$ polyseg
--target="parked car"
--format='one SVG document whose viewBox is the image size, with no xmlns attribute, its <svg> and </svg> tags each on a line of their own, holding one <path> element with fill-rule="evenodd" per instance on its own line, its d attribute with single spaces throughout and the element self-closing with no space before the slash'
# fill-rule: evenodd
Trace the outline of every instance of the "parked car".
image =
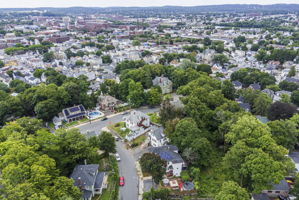
<svg viewBox="0 0 299 200">
<path fill-rule="evenodd" d="M 120 157 L 118 153 L 116 153 L 115 156 L 117 161 L 121 161 Z"/>
<path fill-rule="evenodd" d="M 119 141 L 120 138 L 117 136 L 113 136 L 115 139 L 115 141 Z"/>
<path fill-rule="evenodd" d="M 119 179 L 119 184 L 120 186 L 124 186 L 125 182 L 124 177 L 122 175 Z"/>
<path fill-rule="evenodd" d="M 126 115 L 130 113 L 128 112 L 123 112 L 122 115 Z"/>
<path fill-rule="evenodd" d="M 109 118 L 105 117 L 100 120 L 103 121 L 104 121 L 108 119 Z"/>
</svg>

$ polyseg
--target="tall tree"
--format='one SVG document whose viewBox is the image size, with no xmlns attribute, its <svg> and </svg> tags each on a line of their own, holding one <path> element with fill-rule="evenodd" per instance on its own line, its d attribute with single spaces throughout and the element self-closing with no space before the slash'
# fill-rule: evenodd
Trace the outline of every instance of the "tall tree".
<svg viewBox="0 0 299 200">
<path fill-rule="evenodd" d="M 256 99 L 254 100 L 253 107 L 253 112 L 258 115 L 266 116 L 268 112 L 270 106 L 272 102 L 272 100 L 268 95 L 264 93 L 260 93 Z"/>
<path fill-rule="evenodd" d="M 99 148 L 104 151 L 105 155 L 108 156 L 110 152 L 111 153 L 115 153 L 116 151 L 116 147 L 115 140 L 111 133 L 107 132 L 102 132 L 99 136 Z"/>
<path fill-rule="evenodd" d="M 232 181 L 226 181 L 228 182 L 224 182 L 219 193 L 215 196 L 215 200 L 247 200 L 249 199 L 249 195 L 245 189 L 241 187 L 236 183 Z"/>
<path fill-rule="evenodd" d="M 143 173 L 147 173 L 151 174 L 155 182 L 156 183 L 158 184 L 162 179 L 162 178 L 165 173 L 166 162 L 159 157 L 158 155 L 151 153 L 147 153 L 143 154 L 140 160 L 140 162 L 141 168 Z"/>
</svg>

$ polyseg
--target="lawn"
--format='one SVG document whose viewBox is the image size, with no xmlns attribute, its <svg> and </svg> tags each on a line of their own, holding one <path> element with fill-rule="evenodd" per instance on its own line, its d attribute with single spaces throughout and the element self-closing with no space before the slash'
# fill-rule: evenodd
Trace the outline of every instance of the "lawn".
<svg viewBox="0 0 299 200">
<path fill-rule="evenodd" d="M 78 125 L 82 123 L 90 121 L 86 118 L 84 118 L 82 119 L 68 123 L 63 124 L 64 127 L 67 128 Z"/>
<path fill-rule="evenodd" d="M 150 117 L 150 121 L 153 123 L 160 124 L 161 122 L 160 123 L 160 118 L 158 114 L 156 113 L 148 113 L 146 114 Z"/>
<path fill-rule="evenodd" d="M 129 129 L 121 130 L 122 128 L 126 128 L 125 126 L 125 122 L 118 122 L 118 123 L 108 126 L 108 128 L 113 130 L 114 131 L 120 136 L 123 138 L 128 134 L 129 134 L 130 130 Z"/>
<path fill-rule="evenodd" d="M 144 141 L 145 141 L 147 137 L 146 138 L 146 134 L 144 134 L 136 138 L 131 142 L 133 148 L 134 147 L 141 145 Z"/>
</svg>

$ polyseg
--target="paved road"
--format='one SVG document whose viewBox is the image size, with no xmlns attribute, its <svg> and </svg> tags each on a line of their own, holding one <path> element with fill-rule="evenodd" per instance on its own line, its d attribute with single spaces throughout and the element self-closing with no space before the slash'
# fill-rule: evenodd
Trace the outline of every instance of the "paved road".
<svg viewBox="0 0 299 200">
<path fill-rule="evenodd" d="M 134 152 L 131 150 L 127 150 L 123 142 L 120 141 L 116 143 L 117 147 L 117 152 L 119 153 L 121 161 L 118 163 L 119 167 L 119 172 L 120 176 L 124 176 L 125 180 L 125 186 L 120 188 L 120 200 L 138 200 L 138 178 L 136 169 L 135 165 L 135 161 Z M 107 126 L 118 122 L 123 121 L 124 115 L 120 114 L 109 116 L 107 120 L 103 121 L 100 120 L 85 124 L 75 127 L 80 130 L 82 134 L 87 134 L 85 133 L 93 131 L 97 134 L 100 134 L 101 130 Z M 155 112 L 159 111 L 159 108 L 140 108 L 139 110 L 145 113 L 151 112 Z"/>
<path fill-rule="evenodd" d="M 109 117 L 108 115 L 108 119 L 104 121 L 99 120 L 91 122 L 89 125 L 89 123 L 77 126 L 78 127 L 74 127 L 79 129 L 81 133 L 86 134 L 84 133 L 95 131 L 97 135 L 99 133 L 101 129 L 107 126 L 118 122 L 123 121 L 123 119 L 124 115 L 120 114 L 115 114 L 117 115 L 112 115 L 112 117 Z M 152 112 L 156 112 L 160 109 L 158 108 L 139 108 L 141 109 L 136 109 L 145 113 Z"/>
<path fill-rule="evenodd" d="M 124 176 L 125 180 L 125 184 L 122 188 L 121 186 L 119 192 L 120 194 L 120 199 L 123 200 L 137 200 L 138 198 L 138 178 L 136 169 L 135 164 L 135 160 L 130 150 L 127 150 L 122 142 L 117 142 L 117 150 L 120 156 L 121 160 L 118 164 L 119 168 L 119 174 L 120 176 Z"/>
</svg>

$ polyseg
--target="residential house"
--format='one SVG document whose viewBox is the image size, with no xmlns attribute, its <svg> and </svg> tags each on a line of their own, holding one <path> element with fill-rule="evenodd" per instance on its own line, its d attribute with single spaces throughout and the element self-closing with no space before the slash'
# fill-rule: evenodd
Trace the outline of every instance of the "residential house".
<svg viewBox="0 0 299 200">
<path fill-rule="evenodd" d="M 147 132 L 150 131 L 150 122 L 149 115 L 148 117 L 145 113 L 138 111 L 134 110 L 130 112 L 130 113 L 128 116 L 124 117 L 124 119 L 126 126 L 130 131 L 130 132 L 126 137 L 127 140 L 130 141 Z"/>
<path fill-rule="evenodd" d="M 234 100 L 239 104 L 239 106 L 245 110 L 245 111 L 250 112 L 251 108 L 251 107 L 249 103 L 245 103 L 243 97 L 240 97 Z"/>
<path fill-rule="evenodd" d="M 78 120 L 83 118 L 86 117 L 87 113 L 83 105 L 77 105 L 79 106 L 75 106 L 68 108 L 63 109 L 62 114 L 63 112 L 64 119 L 65 121 L 70 122 Z"/>
<path fill-rule="evenodd" d="M 289 196 L 289 193 L 290 187 L 286 180 L 282 180 L 277 184 L 275 184 L 273 185 L 271 190 L 263 190 L 262 193 L 264 193 L 268 195 L 269 197 L 274 198 L 282 197 L 285 198 Z"/>
<path fill-rule="evenodd" d="M 158 147 L 166 145 L 166 144 L 168 140 L 164 134 L 163 132 L 163 128 L 159 127 L 156 127 L 156 126 L 152 128 L 149 133 L 150 142 L 151 146 L 156 147 Z"/>
<path fill-rule="evenodd" d="M 290 152 L 288 156 L 290 157 L 293 162 L 295 166 L 295 169 L 298 174 L 299 170 L 299 152 L 297 152 L 293 151 L 295 152 Z"/>
<path fill-rule="evenodd" d="M 172 81 L 170 81 L 167 77 L 163 77 L 163 76 L 161 77 L 157 77 L 154 79 L 153 80 L 153 85 L 156 86 L 160 86 L 161 90 L 162 90 L 162 94 L 164 94 L 171 93 L 172 91 Z"/>
<path fill-rule="evenodd" d="M 268 89 L 265 89 L 261 91 L 266 94 L 273 100 L 274 96 L 275 96 L 275 92 L 272 90 Z"/>
<path fill-rule="evenodd" d="M 150 152 L 160 156 L 160 158 L 166 161 L 167 163 L 166 170 L 167 175 L 180 176 L 182 171 L 186 166 L 184 161 L 178 152 L 178 148 L 176 146 L 172 145 L 164 145 L 166 146 L 155 147 L 151 147 L 148 149 L 149 151 Z"/>
<path fill-rule="evenodd" d="M 242 89 L 242 83 L 238 81 L 232 81 L 232 83 L 235 89 L 238 90 Z"/>
<path fill-rule="evenodd" d="M 250 88 L 254 90 L 261 90 L 261 88 L 260 84 L 256 83 L 252 83 L 254 84 L 250 84 L 249 87 Z"/>
<path fill-rule="evenodd" d="M 99 95 L 98 101 L 98 105 L 100 109 L 100 110 L 109 111 L 114 111 L 116 106 L 121 103 L 119 100 L 111 96 L 107 95 L 101 95 L 100 97 Z"/>
<path fill-rule="evenodd" d="M 74 180 L 74 185 L 80 189 L 83 194 L 82 195 L 82 199 L 85 200 L 90 200 L 97 194 L 101 194 L 103 189 L 108 187 L 107 186 L 107 173 L 105 172 L 98 172 L 99 165 L 97 164 L 91 164 L 87 165 L 76 165 L 70 177 Z"/>
<path fill-rule="evenodd" d="M 271 200 L 267 195 L 267 194 L 262 193 L 260 194 L 253 194 L 251 200 Z"/>
</svg>

